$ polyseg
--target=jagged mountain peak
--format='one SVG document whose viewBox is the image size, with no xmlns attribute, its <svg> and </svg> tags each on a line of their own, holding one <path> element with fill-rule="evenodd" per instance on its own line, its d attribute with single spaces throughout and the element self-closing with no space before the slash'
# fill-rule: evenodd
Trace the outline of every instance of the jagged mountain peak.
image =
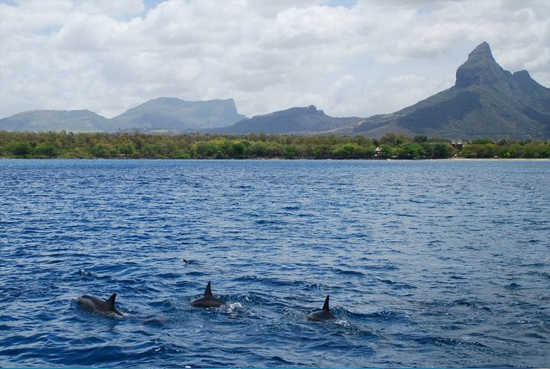
<svg viewBox="0 0 550 369">
<path fill-rule="evenodd" d="M 492 55 L 492 52 L 490 46 L 487 42 L 483 42 L 474 49 L 468 56 L 468 61 L 473 61 L 486 60 L 495 61 Z"/>
<path fill-rule="evenodd" d="M 455 87 L 465 88 L 477 85 L 481 85 L 492 86 L 506 84 L 511 74 L 500 67 L 493 57 L 489 44 L 484 42 L 479 45 L 469 54 L 466 62 L 459 67 L 456 73 L 456 78 Z"/>
</svg>

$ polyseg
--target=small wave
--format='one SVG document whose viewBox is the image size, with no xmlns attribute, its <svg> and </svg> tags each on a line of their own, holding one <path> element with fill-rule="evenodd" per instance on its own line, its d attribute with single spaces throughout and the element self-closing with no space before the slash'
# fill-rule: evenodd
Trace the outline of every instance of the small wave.
<svg viewBox="0 0 550 369">
<path fill-rule="evenodd" d="M 550 322 L 544 323 L 543 321 L 537 328 L 538 331 L 542 332 L 542 333 L 547 335 L 550 334 Z"/>
<path fill-rule="evenodd" d="M 439 246 L 443 245 L 443 241 L 439 240 L 433 240 L 429 241 L 427 245 L 430 246 Z"/>
<path fill-rule="evenodd" d="M 300 206 L 286 206 L 281 209 L 285 210 L 299 210 L 300 208 Z"/>
<path fill-rule="evenodd" d="M 366 275 L 363 273 L 358 271 L 341 269 L 342 268 L 331 268 L 338 274 L 349 276 L 365 277 L 364 276 Z"/>
<path fill-rule="evenodd" d="M 204 276 L 205 274 L 205 273 L 198 271 L 193 271 L 185 273 L 186 276 Z"/>
<path fill-rule="evenodd" d="M 471 302 L 463 299 L 459 299 L 450 303 L 451 306 L 463 306 L 471 308 L 478 310 L 483 310 L 491 313 L 491 309 L 478 302 Z"/>
<path fill-rule="evenodd" d="M 535 268 L 544 268 L 548 266 L 548 264 L 546 263 L 532 263 L 528 264 L 521 264 L 522 267 Z"/>
<path fill-rule="evenodd" d="M 541 334 L 533 332 L 529 333 L 527 333 L 526 332 L 525 337 L 539 339 L 547 339 L 547 337 Z"/>
<path fill-rule="evenodd" d="M 241 303 L 237 302 L 233 303 L 228 303 L 224 306 L 227 306 L 229 310 L 234 311 L 232 310 L 242 309 L 243 307 L 243 305 Z"/>
<path fill-rule="evenodd" d="M 417 216 L 413 214 L 401 213 L 396 213 L 395 216 L 401 217 L 414 218 Z"/>
<path fill-rule="evenodd" d="M 374 264 L 368 265 L 362 265 L 361 268 L 369 270 L 379 271 L 377 270 L 386 271 L 392 271 L 400 269 L 396 266 L 390 263 L 382 263 L 379 265 L 372 265 Z"/>
<path fill-rule="evenodd" d="M 169 279 L 171 280 L 181 278 L 182 276 L 181 274 L 171 273 L 161 273 L 156 275 L 156 277 L 158 277 L 162 279 Z"/>
<path fill-rule="evenodd" d="M 288 224 L 288 222 L 280 220 L 268 220 L 262 219 L 260 220 L 256 220 L 256 224 L 259 225 L 269 226 L 276 227 L 283 226 Z"/>
<path fill-rule="evenodd" d="M 96 274 L 90 271 L 84 269 L 80 269 L 78 272 L 78 274 L 82 277 L 95 277 L 96 275 Z"/>
<path fill-rule="evenodd" d="M 413 340 L 422 345 L 448 346 L 459 346 L 463 345 L 474 346 L 478 348 L 486 348 L 486 346 L 481 343 L 477 341 L 468 341 L 460 339 L 444 337 L 434 336 L 430 336 L 426 337 L 422 337 L 413 339 Z"/>
<path fill-rule="evenodd" d="M 387 279 L 379 279 L 380 282 L 390 285 L 394 288 L 397 289 L 416 289 L 416 287 L 403 282 L 397 282 Z"/>
<path fill-rule="evenodd" d="M 150 318 L 152 319 L 148 319 L 144 320 L 141 324 L 143 325 L 150 326 L 160 326 L 158 327 L 164 326 L 164 321 L 160 319 L 156 318 Z"/>
<path fill-rule="evenodd" d="M 343 319 L 337 319 L 334 324 L 341 326 L 344 330 L 345 335 L 358 336 L 362 336 L 364 337 L 371 336 L 377 339 L 378 335 L 370 330 L 363 327 L 359 325 L 352 323 L 347 320 Z"/>
<path fill-rule="evenodd" d="M 300 280 L 286 280 L 279 278 L 275 278 L 259 277 L 255 275 L 246 275 L 235 279 L 236 281 L 241 282 L 258 282 L 267 284 L 280 287 L 283 286 L 291 287 L 292 286 L 301 286 L 305 284 L 307 285 L 307 282 Z"/>
<path fill-rule="evenodd" d="M 381 311 L 363 314 L 356 313 L 352 313 L 352 315 L 362 318 L 373 320 L 381 320 L 395 323 L 402 322 L 413 323 L 409 315 L 403 312 L 399 312 L 390 310 L 381 310 Z"/>
<path fill-rule="evenodd" d="M 239 302 L 228 302 L 220 307 L 221 311 L 222 311 L 229 314 L 230 316 L 235 317 L 244 316 L 248 316 L 250 315 L 247 309 Z"/>
<path fill-rule="evenodd" d="M 248 306 L 252 305 L 261 306 L 270 305 L 272 301 L 270 301 L 256 293 L 252 293 L 250 294 L 244 294 L 232 296 L 229 300 L 234 301 L 234 303 L 244 306 L 246 305 Z"/>
<path fill-rule="evenodd" d="M 254 187 L 250 185 L 237 185 L 235 186 L 231 186 L 232 188 L 241 189 L 253 189 Z"/>
<path fill-rule="evenodd" d="M 134 285 L 139 284 L 141 283 L 134 279 L 118 279 L 117 281 L 122 284 L 131 286 Z"/>
<path fill-rule="evenodd" d="M 273 356 L 269 359 L 275 362 L 284 365 L 282 366 L 293 367 L 297 364 L 290 361 L 284 359 L 279 356 Z"/>
<path fill-rule="evenodd" d="M 175 311 L 179 306 L 181 306 L 183 302 L 174 298 L 168 298 L 170 299 L 166 299 L 154 301 L 149 302 L 149 306 L 156 308 Z M 188 299 L 187 304 L 192 300 Z"/>
</svg>

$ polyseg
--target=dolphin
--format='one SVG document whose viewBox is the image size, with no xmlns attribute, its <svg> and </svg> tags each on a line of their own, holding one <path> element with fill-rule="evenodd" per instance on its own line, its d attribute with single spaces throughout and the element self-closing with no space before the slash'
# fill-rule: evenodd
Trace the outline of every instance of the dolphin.
<svg viewBox="0 0 550 369">
<path fill-rule="evenodd" d="M 99 313 L 108 314 L 113 313 L 120 316 L 124 316 L 115 307 L 116 292 L 106 300 L 95 296 L 85 295 L 82 296 L 77 299 L 78 304 L 85 310 Z"/>
<path fill-rule="evenodd" d="M 219 307 L 225 304 L 220 300 L 218 298 L 214 297 L 211 291 L 211 284 L 209 281 L 202 297 L 199 298 L 192 301 L 191 301 L 190 305 L 194 307 Z"/>
<path fill-rule="evenodd" d="M 319 321 L 325 321 L 335 319 L 337 318 L 335 316 L 331 314 L 329 306 L 329 295 L 327 295 L 323 306 L 321 310 L 317 310 L 307 315 L 308 320 Z"/>
</svg>

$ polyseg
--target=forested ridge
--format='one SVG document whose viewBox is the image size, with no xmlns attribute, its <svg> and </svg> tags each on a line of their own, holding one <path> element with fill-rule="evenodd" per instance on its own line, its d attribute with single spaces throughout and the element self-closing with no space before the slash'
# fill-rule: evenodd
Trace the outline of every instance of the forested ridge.
<svg viewBox="0 0 550 369">
<path fill-rule="evenodd" d="M 258 159 L 262 158 L 311 159 L 440 159 L 456 157 L 473 158 L 550 158 L 550 141 L 515 140 L 511 139 L 498 141 L 482 138 L 459 144 L 448 140 L 423 136 L 412 137 L 390 133 L 375 139 L 362 136 L 309 136 L 256 134 L 240 135 L 196 134 L 164 135 L 154 135 L 137 132 L 133 133 L 90 133 L 56 132 L 16 132 L 0 131 L 0 158 L 90 158 L 207 159 Z"/>
</svg>

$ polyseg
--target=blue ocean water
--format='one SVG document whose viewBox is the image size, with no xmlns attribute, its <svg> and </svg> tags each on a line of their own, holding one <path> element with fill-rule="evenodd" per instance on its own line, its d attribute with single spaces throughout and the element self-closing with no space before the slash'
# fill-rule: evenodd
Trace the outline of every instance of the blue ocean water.
<svg viewBox="0 0 550 369">
<path fill-rule="evenodd" d="M 109 367 L 206 367 L 233 366 L 256 367 L 427 367 L 548 366 L 550 358 L 550 161 L 249 161 L 4 160 L 0 164 L 0 366 Z M 84 293 L 107 297 L 117 292 L 117 306 L 127 317 L 114 318 L 85 312 L 73 300 Z M 227 306 L 217 309 L 195 309 L 188 302 L 201 295 L 208 281 Z M 321 323 L 307 321 L 306 314 L 321 306 L 328 293 L 337 322 Z"/>
</svg>

